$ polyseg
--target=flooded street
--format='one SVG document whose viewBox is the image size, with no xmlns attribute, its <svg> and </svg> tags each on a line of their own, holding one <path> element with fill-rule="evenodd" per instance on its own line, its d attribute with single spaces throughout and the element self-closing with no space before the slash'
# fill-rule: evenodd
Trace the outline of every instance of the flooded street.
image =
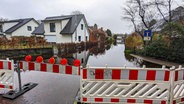
<svg viewBox="0 0 184 104">
<path fill-rule="evenodd" d="M 141 66 L 146 65 L 146 67 L 153 67 L 157 68 L 162 66 L 160 65 L 159 65 L 147 62 L 133 57 L 128 54 L 125 54 L 124 52 L 125 48 L 124 44 L 120 44 L 116 45 L 112 45 L 110 49 L 106 50 L 104 48 L 104 52 L 100 54 L 90 54 L 86 63 L 88 63 L 86 64 L 92 67 L 103 67 L 107 65 L 109 67 L 125 67 L 123 66 L 132 67 L 143 67 Z"/>
<path fill-rule="evenodd" d="M 80 85 L 80 80 L 79 76 L 66 75 L 62 74 L 56 74 L 44 72 L 40 72 L 28 71 L 27 72 L 23 72 L 21 73 L 22 77 L 22 80 L 23 84 L 30 83 L 28 82 L 38 83 L 38 85 L 34 88 L 24 94 L 20 96 L 16 99 L 15 100 L 11 100 L 0 97 L 0 104 L 73 104 L 76 95 L 79 89 Z M 16 87 L 14 88 L 18 88 L 17 75 L 15 72 L 15 77 Z"/>
<path fill-rule="evenodd" d="M 133 61 L 133 56 L 132 59 L 128 57 L 127 58 L 124 52 L 125 47 L 124 46 L 123 44 L 120 44 L 116 46 L 111 46 L 111 49 L 105 51 L 104 54 L 100 55 L 93 55 L 89 56 L 89 60 L 87 62 L 88 65 L 91 66 L 99 67 L 106 66 L 106 65 L 110 67 L 122 67 L 126 65 L 126 66 L 133 67 L 137 67 L 141 66 L 139 65 Z"/>
</svg>

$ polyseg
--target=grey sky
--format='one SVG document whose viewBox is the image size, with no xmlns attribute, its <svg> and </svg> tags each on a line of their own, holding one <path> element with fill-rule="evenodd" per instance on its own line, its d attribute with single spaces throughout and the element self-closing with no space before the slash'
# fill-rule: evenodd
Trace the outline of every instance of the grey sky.
<svg viewBox="0 0 184 104">
<path fill-rule="evenodd" d="M 89 25 L 94 25 L 94 23 L 98 23 L 99 27 L 104 27 L 105 29 L 109 28 L 113 33 L 127 33 L 131 32 L 133 28 L 132 27 L 130 22 L 125 20 L 123 22 L 121 19 L 122 13 L 121 6 L 122 8 L 125 4 L 125 0 L 1 0 L 0 7 L 1 7 L 0 12 L 0 17 L 11 19 L 23 18 L 32 17 L 36 19 L 44 19 L 45 17 L 54 16 L 64 15 L 71 14 L 72 11 L 78 10 L 85 14 L 87 21 Z M 180 1 L 174 4 L 176 5 L 180 5 Z"/>
</svg>

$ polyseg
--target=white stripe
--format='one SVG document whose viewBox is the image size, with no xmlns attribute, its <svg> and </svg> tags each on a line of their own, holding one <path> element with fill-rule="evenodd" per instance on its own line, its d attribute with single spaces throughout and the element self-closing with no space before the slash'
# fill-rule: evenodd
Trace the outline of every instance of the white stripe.
<svg viewBox="0 0 184 104">
<path fill-rule="evenodd" d="M 35 69 L 33 70 L 37 71 L 40 71 L 41 65 L 41 63 L 34 63 L 34 67 Z"/>
<path fill-rule="evenodd" d="M 47 70 L 47 72 L 53 72 L 53 65 L 51 64 L 46 64 Z"/>
<path fill-rule="evenodd" d="M 28 70 L 28 62 L 23 61 L 22 63 L 23 67 L 23 70 Z"/>
<path fill-rule="evenodd" d="M 157 69 L 156 73 L 156 77 L 155 80 L 159 80 L 164 81 L 165 73 L 165 71 L 161 71 L 163 70 L 159 71 Z"/>
<path fill-rule="evenodd" d="M 87 70 L 87 79 L 95 79 L 95 69 L 89 68 Z"/>
<path fill-rule="evenodd" d="M 72 66 L 72 75 L 78 75 L 78 67 Z"/>
<path fill-rule="evenodd" d="M 7 69 L 6 70 L 8 69 L 8 62 L 10 61 L 3 61 L 3 69 Z"/>
<path fill-rule="evenodd" d="M 64 65 L 59 65 L 59 73 L 64 74 L 65 74 L 66 66 Z"/>
</svg>

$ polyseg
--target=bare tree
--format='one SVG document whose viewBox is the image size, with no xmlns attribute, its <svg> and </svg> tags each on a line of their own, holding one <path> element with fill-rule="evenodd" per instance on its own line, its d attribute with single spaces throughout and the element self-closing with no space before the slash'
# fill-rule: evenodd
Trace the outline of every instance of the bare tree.
<svg viewBox="0 0 184 104">
<path fill-rule="evenodd" d="M 155 5 L 159 13 L 162 17 L 165 22 L 168 23 L 172 21 L 172 9 L 171 11 L 172 7 L 173 0 L 153 0 L 155 1 L 151 4 Z"/>
<path fill-rule="evenodd" d="M 135 31 L 137 32 L 143 37 L 142 31 L 146 29 L 153 29 L 153 25 L 157 22 L 156 21 L 154 18 L 156 17 L 156 14 L 150 2 L 151 1 L 141 0 L 128 0 L 127 3 L 126 7 L 124 9 L 124 13 L 125 15 L 123 19 L 127 19 L 131 21 L 133 23 Z"/>
<path fill-rule="evenodd" d="M 138 32 L 136 22 L 136 17 L 137 9 L 133 8 L 129 5 L 126 6 L 128 7 L 123 8 L 124 16 L 123 14 L 122 19 L 130 20 L 132 23 L 134 27 L 134 31 L 137 32 Z"/>
</svg>

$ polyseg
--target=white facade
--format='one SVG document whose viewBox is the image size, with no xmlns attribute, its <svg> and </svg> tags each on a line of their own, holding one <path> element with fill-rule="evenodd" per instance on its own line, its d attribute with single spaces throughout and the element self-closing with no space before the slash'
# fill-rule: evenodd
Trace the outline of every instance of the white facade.
<svg viewBox="0 0 184 104">
<path fill-rule="evenodd" d="M 13 21 L 9 22 L 8 21 L 1 24 L 2 26 L 3 33 L 2 31 L 2 33 L 9 39 L 11 39 L 12 36 L 25 36 L 29 37 L 33 35 L 31 34 L 35 29 L 35 28 L 39 26 L 39 24 L 33 19 L 30 20 L 30 21 L 24 24 L 19 27 L 15 28 L 15 30 L 14 30 L 9 33 L 10 32 L 6 33 L 6 32 L 8 29 L 13 28 L 18 24 L 20 23 L 18 21 L 12 22 Z"/>
<path fill-rule="evenodd" d="M 78 26 L 75 32 L 73 33 L 72 38 L 72 42 L 78 42 L 85 41 L 83 42 L 88 41 L 89 41 L 89 34 L 88 29 L 85 25 L 84 19 L 82 19 L 78 25 Z M 81 25 L 83 25 L 83 29 L 82 30 Z M 81 39 L 79 39 L 80 36 Z M 86 39 L 86 37 L 87 37 L 87 38 Z"/>
<path fill-rule="evenodd" d="M 69 19 L 65 20 L 61 20 L 63 21 L 59 20 L 55 21 L 50 21 L 44 22 L 44 28 L 45 32 L 44 36 L 45 34 L 45 40 L 46 38 L 48 42 L 52 42 L 61 43 L 71 42 L 71 35 L 69 36 L 65 35 L 61 35 L 60 33 L 63 28 L 65 27 L 69 20 Z M 55 32 L 50 32 L 50 23 L 55 23 Z"/>
<path fill-rule="evenodd" d="M 35 30 L 36 26 L 37 28 L 39 24 L 37 23 L 33 20 L 30 21 L 24 25 L 19 28 L 10 35 L 15 36 L 25 36 L 29 37 L 33 35 L 31 33 Z M 32 27 L 31 28 L 31 30 L 28 30 L 28 26 Z"/>
<path fill-rule="evenodd" d="M 89 39 L 89 34 L 86 24 L 85 26 L 86 22 L 85 24 L 84 19 L 81 19 L 81 20 L 76 29 L 74 33 L 72 34 L 62 34 L 60 33 L 65 27 L 69 21 L 69 19 L 66 19 L 62 20 L 58 20 L 44 21 L 44 26 L 45 34 L 44 32 L 45 40 L 46 38 L 48 42 L 64 43 L 78 42 L 85 41 L 86 41 L 86 38 L 85 38 L 87 35 L 87 42 Z M 55 32 L 50 32 L 50 23 L 55 23 Z M 81 24 L 83 25 L 83 29 L 81 29 Z"/>
</svg>

